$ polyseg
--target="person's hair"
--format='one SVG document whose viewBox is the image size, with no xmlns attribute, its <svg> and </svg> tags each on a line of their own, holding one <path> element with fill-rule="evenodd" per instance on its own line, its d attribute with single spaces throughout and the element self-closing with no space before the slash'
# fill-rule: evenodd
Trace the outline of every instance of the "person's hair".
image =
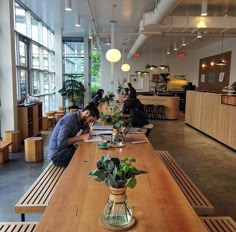
<svg viewBox="0 0 236 232">
<path fill-rule="evenodd" d="M 104 93 L 104 90 L 103 89 L 99 89 L 96 93 L 96 95 L 99 94 L 97 95 L 102 96 L 102 93 Z"/>
<path fill-rule="evenodd" d="M 129 91 L 129 88 L 124 88 L 123 91 L 124 94 L 128 95 Z"/>
<path fill-rule="evenodd" d="M 94 102 L 90 102 L 82 111 L 84 111 L 88 110 L 90 113 L 92 117 L 96 117 L 98 120 L 99 116 L 99 111 L 96 106 Z"/>
<path fill-rule="evenodd" d="M 132 85 L 129 81 L 128 86 L 130 89 L 132 86 Z"/>
</svg>

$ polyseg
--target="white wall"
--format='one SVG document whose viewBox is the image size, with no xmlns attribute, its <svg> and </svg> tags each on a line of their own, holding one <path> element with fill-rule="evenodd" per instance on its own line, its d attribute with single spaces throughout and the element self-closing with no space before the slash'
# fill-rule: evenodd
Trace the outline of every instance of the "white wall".
<svg viewBox="0 0 236 232">
<path fill-rule="evenodd" d="M 220 53 L 221 49 L 221 41 L 212 45 L 195 51 L 191 53 L 186 53 L 185 58 L 178 58 L 178 52 L 170 55 L 165 55 L 165 63 L 170 65 L 170 76 L 177 75 L 185 75 L 188 82 L 192 82 L 194 85 L 198 86 L 199 67 L 199 62 L 201 58 L 212 56 Z M 128 72 L 122 72 L 120 67 L 121 67 L 122 62 L 120 61 L 114 64 L 114 71 L 113 75 L 114 81 L 114 89 L 117 90 L 118 80 L 122 82 L 125 77 L 127 80 L 130 74 L 135 74 L 135 71 L 144 71 L 146 64 L 151 64 L 151 57 L 150 53 L 144 53 L 139 57 L 133 57 L 126 62 L 131 65 L 131 70 Z M 230 83 L 236 82 L 236 47 L 233 45 L 236 44 L 236 38 L 224 39 L 224 47 L 223 52 L 232 51 L 231 61 L 230 76 Z M 110 68 L 110 63 L 106 59 L 103 53 L 102 60 L 102 86 L 106 91 L 110 90 L 110 79 L 111 75 Z M 162 64 L 162 53 L 152 53 L 152 65 L 158 65 Z"/>
</svg>

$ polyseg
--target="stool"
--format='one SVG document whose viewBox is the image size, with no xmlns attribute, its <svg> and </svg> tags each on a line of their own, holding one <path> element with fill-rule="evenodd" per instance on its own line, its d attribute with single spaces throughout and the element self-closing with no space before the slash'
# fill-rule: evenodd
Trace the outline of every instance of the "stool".
<svg viewBox="0 0 236 232">
<path fill-rule="evenodd" d="M 42 119 L 43 125 L 42 126 L 42 130 L 48 130 L 49 127 L 48 122 L 48 117 L 44 116 Z"/>
<path fill-rule="evenodd" d="M 156 110 L 155 115 L 157 119 L 166 119 L 165 108 L 165 106 L 163 105 L 156 105 Z"/>
<path fill-rule="evenodd" d="M 154 109 L 154 105 L 150 104 L 146 105 L 145 104 L 145 109 L 146 117 L 149 118 L 154 119 L 155 117 Z"/>
<path fill-rule="evenodd" d="M 64 116 L 64 113 L 57 113 L 55 114 L 55 118 L 56 124 L 60 119 L 61 118 Z"/>
<path fill-rule="evenodd" d="M 18 130 L 14 131 L 6 131 L 4 132 L 4 136 L 3 140 L 5 141 L 12 142 L 12 145 L 9 146 L 9 152 L 19 152 L 21 149 L 21 142 L 20 131 Z"/>
<path fill-rule="evenodd" d="M 59 108 L 58 112 L 59 111 L 66 113 L 66 107 L 59 107 Z"/>
<path fill-rule="evenodd" d="M 24 140 L 25 150 L 25 161 L 28 162 L 37 162 L 42 161 L 43 157 L 43 138 L 41 137 L 29 137 Z"/>
<path fill-rule="evenodd" d="M 8 162 L 9 156 L 9 147 L 13 142 L 4 141 L 0 141 L 0 164 L 5 163 L 7 160 Z"/>
</svg>

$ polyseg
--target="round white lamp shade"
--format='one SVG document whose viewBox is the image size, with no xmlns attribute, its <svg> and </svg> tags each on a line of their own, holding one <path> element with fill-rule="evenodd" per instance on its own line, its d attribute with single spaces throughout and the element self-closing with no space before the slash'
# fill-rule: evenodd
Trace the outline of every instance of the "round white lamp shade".
<svg viewBox="0 0 236 232">
<path fill-rule="evenodd" d="M 130 65 L 128 64 L 124 64 L 121 66 L 121 70 L 125 72 L 129 71 L 130 69 Z"/>
<path fill-rule="evenodd" d="M 109 49 L 106 53 L 106 59 L 111 62 L 118 62 L 121 58 L 121 52 L 119 50 L 115 49 Z"/>
</svg>

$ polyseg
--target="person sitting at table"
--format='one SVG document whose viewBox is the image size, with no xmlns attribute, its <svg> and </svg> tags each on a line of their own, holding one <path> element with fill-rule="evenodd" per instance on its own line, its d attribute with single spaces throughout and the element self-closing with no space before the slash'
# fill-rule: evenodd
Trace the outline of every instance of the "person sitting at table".
<svg viewBox="0 0 236 232">
<path fill-rule="evenodd" d="M 129 91 L 129 97 L 133 98 L 136 97 L 136 90 L 135 89 L 129 81 L 128 85 Z"/>
<path fill-rule="evenodd" d="M 49 140 L 48 153 L 48 158 L 57 166 L 67 166 L 69 163 L 76 149 L 74 144 L 80 141 L 83 141 L 91 138 L 89 131 L 89 124 L 95 122 L 99 117 L 99 112 L 95 104 L 92 101 L 89 105 L 84 108 L 81 112 L 79 111 L 72 113 L 67 114 L 60 119 L 53 130 Z M 83 132 L 78 136 L 77 133 L 82 130 Z"/>
<path fill-rule="evenodd" d="M 130 114 L 131 116 L 131 121 L 132 127 L 137 127 L 146 128 L 147 130 L 146 134 L 147 138 L 150 133 L 152 128 L 153 128 L 153 124 L 150 124 L 146 118 L 146 114 L 145 113 L 143 104 L 141 103 L 139 99 L 137 99 L 136 95 L 132 97 L 128 96 L 128 99 L 125 100 L 123 104 L 122 111 L 123 114 Z"/>
<path fill-rule="evenodd" d="M 129 91 L 129 87 L 128 89 L 127 87 L 123 89 L 122 96 L 123 97 L 122 100 L 123 101 L 127 99 L 128 97 Z"/>
<path fill-rule="evenodd" d="M 104 93 L 104 90 L 103 89 L 99 89 L 96 93 L 93 99 L 93 101 L 97 107 L 99 105 L 100 101 L 101 100 Z"/>
</svg>

